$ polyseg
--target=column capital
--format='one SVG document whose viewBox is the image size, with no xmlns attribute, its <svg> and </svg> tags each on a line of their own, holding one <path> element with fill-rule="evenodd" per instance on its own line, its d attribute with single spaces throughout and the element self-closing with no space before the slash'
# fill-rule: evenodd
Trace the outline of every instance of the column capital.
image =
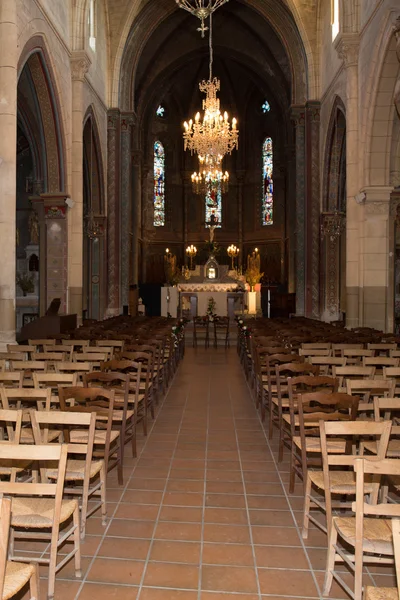
<svg viewBox="0 0 400 600">
<path fill-rule="evenodd" d="M 313 122 L 319 122 L 320 120 L 321 103 L 318 101 L 313 100 L 311 101 L 307 101 L 306 106 L 307 115 L 311 120 Z"/>
<path fill-rule="evenodd" d="M 295 124 L 295 127 L 305 126 L 305 122 L 306 108 L 304 105 L 292 105 L 290 111 L 290 116 L 291 120 L 293 120 Z"/>
<path fill-rule="evenodd" d="M 131 127 L 133 127 L 136 123 L 136 114 L 133 112 L 128 112 L 124 113 L 121 113 L 121 120 L 120 124 L 122 133 L 126 133 L 130 131 Z"/>
<path fill-rule="evenodd" d="M 393 186 L 375 186 L 363 188 L 362 193 L 365 193 L 365 211 L 366 215 L 381 215 L 388 216 L 390 208 L 390 204 L 391 194 L 393 190 Z"/>
<path fill-rule="evenodd" d="M 71 56 L 70 60 L 71 66 L 71 76 L 73 81 L 84 81 L 85 76 L 89 69 L 91 65 L 91 61 L 89 57 L 85 51 L 74 51 Z"/>
<path fill-rule="evenodd" d="M 352 33 L 340 33 L 337 37 L 334 43 L 335 48 L 338 54 L 339 58 L 343 60 L 345 68 L 358 65 L 359 49 L 359 35 Z"/>
</svg>

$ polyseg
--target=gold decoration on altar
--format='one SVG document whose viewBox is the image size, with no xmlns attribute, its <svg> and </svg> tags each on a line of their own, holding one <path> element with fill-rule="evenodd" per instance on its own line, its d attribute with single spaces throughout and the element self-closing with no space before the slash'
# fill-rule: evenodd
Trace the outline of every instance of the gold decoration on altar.
<svg viewBox="0 0 400 600">
<path fill-rule="evenodd" d="M 260 257 L 259 253 L 258 248 L 254 248 L 256 249 L 252 253 L 248 255 L 247 260 L 247 269 L 245 274 L 247 283 L 251 286 L 251 291 L 254 291 L 254 286 L 259 283 L 264 274 L 260 272 Z"/>
</svg>

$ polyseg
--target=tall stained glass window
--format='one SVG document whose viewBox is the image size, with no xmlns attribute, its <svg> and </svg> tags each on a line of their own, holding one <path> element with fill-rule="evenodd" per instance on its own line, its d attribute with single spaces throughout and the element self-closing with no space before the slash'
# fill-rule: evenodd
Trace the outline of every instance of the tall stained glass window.
<svg viewBox="0 0 400 600">
<path fill-rule="evenodd" d="M 205 222 L 209 223 L 213 214 L 219 224 L 215 227 L 221 227 L 222 215 L 222 195 L 220 185 L 217 190 L 214 189 L 207 191 L 205 198 Z"/>
<path fill-rule="evenodd" d="M 153 223 L 156 227 L 165 225 L 165 152 L 164 147 L 160 141 L 156 141 L 154 144 L 154 199 L 153 197 L 154 205 L 154 221 Z"/>
<path fill-rule="evenodd" d="M 273 145 L 272 138 L 268 137 L 264 141 L 262 151 L 263 172 L 262 173 L 262 225 L 273 225 Z"/>
</svg>

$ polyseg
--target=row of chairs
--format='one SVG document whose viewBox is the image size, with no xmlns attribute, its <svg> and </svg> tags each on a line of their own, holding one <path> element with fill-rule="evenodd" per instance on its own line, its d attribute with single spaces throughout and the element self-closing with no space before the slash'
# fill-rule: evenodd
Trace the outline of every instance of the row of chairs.
<svg viewBox="0 0 400 600">
<path fill-rule="evenodd" d="M 361 600 L 363 563 L 374 562 L 394 564 L 394 538 L 391 519 L 400 516 L 400 506 L 388 501 L 397 501 L 400 447 L 398 437 L 399 431 L 395 414 L 400 412 L 400 398 L 396 398 L 399 369 L 389 354 L 396 352 L 394 342 L 365 341 L 352 349 L 352 341 L 341 342 L 341 348 L 334 348 L 334 343 L 324 341 L 324 327 L 311 322 L 315 341 L 303 341 L 305 336 L 296 336 L 297 330 L 293 328 L 293 337 L 300 337 L 294 344 L 282 343 L 288 336 L 287 323 L 263 323 L 243 322 L 238 324 L 238 351 L 262 418 L 267 418 L 270 439 L 276 427 L 279 431 L 278 462 L 282 461 L 284 449 L 288 447 L 290 476 L 289 491 L 293 493 L 296 477 L 303 481 L 304 491 L 303 537 L 307 539 L 310 521 L 327 533 L 328 548 L 324 595 L 329 595 L 332 580 L 336 579 L 354 600 Z M 374 588 L 365 590 L 365 598 L 399 598 L 398 589 L 379 590 Z M 344 562 L 355 573 L 354 587 L 344 582 L 338 565 Z M 325 514 L 325 522 L 312 514 L 314 509 Z M 379 535 L 384 536 L 385 543 L 377 543 Z M 284 336 L 280 333 L 284 325 Z"/>
</svg>

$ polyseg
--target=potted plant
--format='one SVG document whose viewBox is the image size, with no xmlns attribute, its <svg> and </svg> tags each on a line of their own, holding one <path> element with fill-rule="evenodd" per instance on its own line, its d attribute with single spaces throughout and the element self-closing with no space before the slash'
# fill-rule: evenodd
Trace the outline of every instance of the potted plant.
<svg viewBox="0 0 400 600">
<path fill-rule="evenodd" d="M 33 277 L 32 276 L 27 274 L 28 273 L 17 273 L 16 278 L 16 282 L 22 291 L 23 292 L 23 296 L 26 296 L 28 292 L 29 293 L 33 293 L 35 288 L 34 285 Z"/>
</svg>

